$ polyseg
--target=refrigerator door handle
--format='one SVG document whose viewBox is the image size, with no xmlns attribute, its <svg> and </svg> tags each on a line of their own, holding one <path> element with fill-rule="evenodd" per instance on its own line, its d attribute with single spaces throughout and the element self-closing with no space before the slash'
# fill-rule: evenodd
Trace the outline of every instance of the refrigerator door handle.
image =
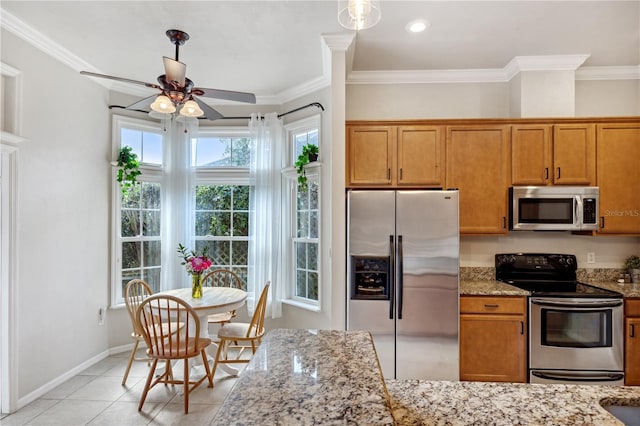
<svg viewBox="0 0 640 426">
<path fill-rule="evenodd" d="M 403 297 L 403 254 L 402 235 L 398 235 L 398 293 L 397 297 L 398 301 L 398 319 L 402 319 Z"/>
<path fill-rule="evenodd" d="M 389 244 L 390 266 L 389 276 L 390 281 L 389 292 L 390 292 L 389 297 L 389 319 L 394 319 L 394 300 L 395 288 L 394 284 L 395 280 L 393 279 L 395 272 L 394 252 L 395 252 L 394 240 L 394 236 L 390 234 L 389 239 Z"/>
</svg>

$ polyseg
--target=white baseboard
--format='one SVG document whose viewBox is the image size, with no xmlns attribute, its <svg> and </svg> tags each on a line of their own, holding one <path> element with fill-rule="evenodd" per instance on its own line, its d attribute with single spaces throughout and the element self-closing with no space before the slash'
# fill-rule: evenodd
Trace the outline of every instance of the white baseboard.
<svg viewBox="0 0 640 426">
<path fill-rule="evenodd" d="M 134 343 L 110 348 L 93 357 L 54 379 L 30 393 L 21 398 L 18 399 L 16 408 L 14 411 L 18 410 L 37 399 L 41 397 L 56 387 L 100 361 L 108 357 L 108 356 L 132 350 Z"/>
</svg>

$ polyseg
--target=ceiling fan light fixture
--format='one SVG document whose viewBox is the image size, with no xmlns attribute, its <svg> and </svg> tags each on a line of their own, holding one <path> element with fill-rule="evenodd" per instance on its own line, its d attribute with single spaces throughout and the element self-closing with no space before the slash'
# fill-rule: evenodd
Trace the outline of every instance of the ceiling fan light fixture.
<svg viewBox="0 0 640 426">
<path fill-rule="evenodd" d="M 199 117 L 205 114 L 204 113 L 197 103 L 192 99 L 185 102 L 180 111 L 180 115 L 188 117 Z"/>
<path fill-rule="evenodd" d="M 370 28 L 377 24 L 381 19 L 380 0 L 338 0 L 338 21 L 345 28 L 353 30 L 361 30 Z"/>
<path fill-rule="evenodd" d="M 150 106 L 151 109 L 157 112 L 166 114 L 170 114 L 176 111 L 176 108 L 173 103 L 168 97 L 160 94 Z"/>
</svg>

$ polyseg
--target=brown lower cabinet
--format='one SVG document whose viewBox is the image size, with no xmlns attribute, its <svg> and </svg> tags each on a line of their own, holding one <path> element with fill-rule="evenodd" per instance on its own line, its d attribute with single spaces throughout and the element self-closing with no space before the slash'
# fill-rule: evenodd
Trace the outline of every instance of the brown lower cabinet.
<svg viewBox="0 0 640 426">
<path fill-rule="evenodd" d="M 497 296 L 493 297 L 479 296 L 460 296 L 460 380 L 473 381 L 516 382 L 527 382 L 527 337 L 526 298 L 519 296 Z"/>
<path fill-rule="evenodd" d="M 640 298 L 636 299 L 625 299 L 625 385 L 640 385 Z"/>
</svg>

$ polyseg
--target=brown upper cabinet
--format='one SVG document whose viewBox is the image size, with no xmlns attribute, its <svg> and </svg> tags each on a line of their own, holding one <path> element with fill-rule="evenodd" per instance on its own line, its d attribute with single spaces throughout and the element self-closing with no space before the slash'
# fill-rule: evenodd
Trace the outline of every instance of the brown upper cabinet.
<svg viewBox="0 0 640 426">
<path fill-rule="evenodd" d="M 595 125 L 591 124 L 520 124 L 512 126 L 511 146 L 512 150 L 512 185 L 596 185 L 596 148 Z"/>
<path fill-rule="evenodd" d="M 472 126 L 447 126 L 446 151 L 446 188 L 458 188 L 460 192 L 460 234 L 508 234 L 507 215 L 509 178 L 510 174 L 510 125 L 474 125 Z"/>
<path fill-rule="evenodd" d="M 346 177 L 347 187 L 415 187 L 419 188 L 442 187 L 444 183 L 444 132 L 442 126 L 413 125 L 400 126 L 358 125 L 356 126 L 347 126 L 347 173 Z"/>
<path fill-rule="evenodd" d="M 640 234 L 640 122 L 625 124 L 598 124 L 597 129 L 597 182 L 600 189 L 600 222 L 598 234 Z"/>
</svg>

